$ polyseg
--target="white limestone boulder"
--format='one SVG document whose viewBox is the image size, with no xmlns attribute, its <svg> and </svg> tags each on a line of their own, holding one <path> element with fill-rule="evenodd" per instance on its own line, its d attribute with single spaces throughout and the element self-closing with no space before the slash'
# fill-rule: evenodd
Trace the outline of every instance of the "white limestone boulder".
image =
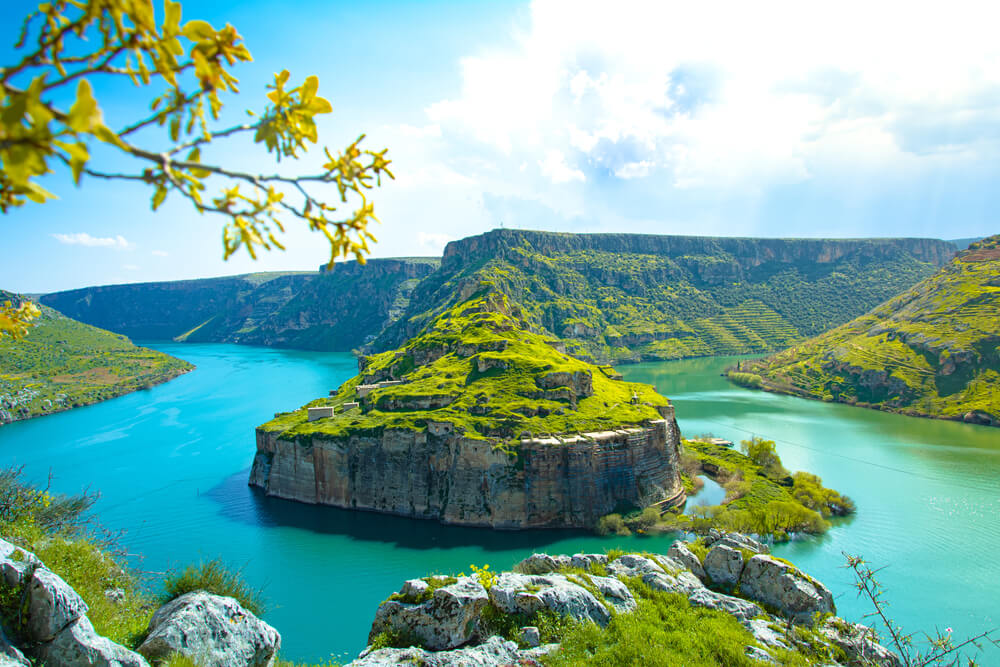
<svg viewBox="0 0 1000 667">
<path fill-rule="evenodd" d="M 152 661 L 158 661 L 173 653 L 179 653 L 192 659 L 202 667 L 263 667 L 270 665 L 281 644 L 280 633 L 248 611 L 234 598 L 216 595 L 202 591 L 195 591 L 181 596 L 164 605 L 154 613 L 149 625 L 149 633 L 146 639 L 138 648 L 138 652 Z"/>
<path fill-rule="evenodd" d="M 437 651 L 455 648 L 467 643 L 476 633 L 480 613 L 489 601 L 485 588 L 473 578 L 463 576 L 454 583 L 435 589 L 429 599 L 418 602 L 406 602 L 407 596 L 411 599 L 419 587 L 414 582 L 407 582 L 402 591 L 404 600 L 387 600 L 378 608 L 369 636 L 369 642 L 377 635 L 382 633 L 411 638 L 415 644 Z M 427 589 L 420 589 L 421 593 Z"/>
<path fill-rule="evenodd" d="M 682 541 L 676 541 L 670 548 L 667 553 L 668 557 L 682 565 L 702 581 L 705 581 L 706 575 L 702 564 L 698 557 L 689 548 L 687 543 Z"/>
<path fill-rule="evenodd" d="M 705 558 L 704 569 L 708 582 L 715 586 L 731 590 L 739 581 L 744 568 L 744 562 L 742 553 L 734 548 L 720 544 L 711 548 Z"/>
<path fill-rule="evenodd" d="M 519 649 L 517 643 L 494 636 L 479 645 L 436 652 L 414 647 L 408 648 L 386 648 L 363 652 L 359 658 L 350 663 L 346 667 L 379 667 L 397 665 L 432 667 L 497 667 L 515 665 L 522 667 L 541 667 L 540 656 L 557 648 L 556 643 L 529 649 Z"/>
<path fill-rule="evenodd" d="M 559 574 L 541 575 L 526 575 L 515 573 L 503 572 L 489 591 L 490 601 L 501 611 L 506 613 L 531 615 L 543 610 L 549 610 L 561 616 L 569 616 L 579 621 L 591 621 L 603 627 L 610 621 L 611 613 L 607 606 L 587 589 Z M 627 597 L 634 609 L 635 602 L 627 588 L 623 588 L 622 595 Z"/>
<path fill-rule="evenodd" d="M 821 583 L 809 577 L 791 565 L 767 555 L 755 555 L 746 564 L 739 582 L 741 594 L 748 598 L 768 605 L 784 617 L 789 618 L 798 623 L 811 623 L 815 614 L 837 613 L 830 591 Z"/>
<path fill-rule="evenodd" d="M 38 647 L 37 654 L 43 664 L 53 667 L 149 667 L 149 663 L 140 655 L 96 633 L 88 618 L 82 617 L 63 629 L 53 640 Z"/>
</svg>

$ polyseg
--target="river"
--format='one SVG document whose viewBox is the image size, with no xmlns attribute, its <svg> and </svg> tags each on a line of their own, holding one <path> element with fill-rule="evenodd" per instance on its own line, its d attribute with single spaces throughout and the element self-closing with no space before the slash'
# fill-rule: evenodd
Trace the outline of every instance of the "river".
<svg viewBox="0 0 1000 667">
<path fill-rule="evenodd" d="M 318 507 L 266 498 L 245 485 L 254 450 L 253 428 L 279 410 L 292 409 L 333 389 L 356 372 L 356 362 L 349 354 L 298 352 L 238 346 L 159 343 L 150 346 L 195 363 L 198 369 L 164 385 L 85 408 L 0 427 L 0 454 L 5 465 L 24 465 L 27 476 L 40 481 L 52 470 L 54 490 L 69 493 L 88 487 L 103 495 L 96 508 L 105 527 L 124 531 L 123 542 L 131 553 L 142 554 L 141 569 L 155 573 L 219 555 L 242 571 L 252 584 L 262 587 L 270 605 L 266 617 L 283 635 L 283 656 L 294 660 L 349 659 L 363 648 L 376 606 L 408 577 L 469 570 L 469 564 L 490 563 L 493 569 L 506 568 L 536 550 L 567 553 L 616 547 L 666 551 L 671 538 L 601 538 L 573 531 L 497 532 Z M 708 432 L 737 442 L 754 434 L 774 439 L 787 468 L 809 470 L 858 502 L 858 516 L 835 526 L 826 536 L 777 546 L 774 551 L 825 582 L 833 591 L 841 615 L 857 620 L 870 609 L 855 597 L 841 552 L 860 554 L 879 566 L 896 621 L 913 630 L 953 627 L 957 636 L 1000 625 L 1000 430 L 905 417 L 741 389 L 727 384 L 718 374 L 731 360 L 714 358 L 621 367 L 628 380 L 650 382 L 673 400 L 685 436 Z M 983 664 L 1000 664 L 1000 652 L 990 650 Z"/>
</svg>

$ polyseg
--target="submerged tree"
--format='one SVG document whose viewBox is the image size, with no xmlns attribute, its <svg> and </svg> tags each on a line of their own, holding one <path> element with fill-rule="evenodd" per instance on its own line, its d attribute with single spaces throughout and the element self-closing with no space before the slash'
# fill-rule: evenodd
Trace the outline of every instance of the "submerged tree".
<svg viewBox="0 0 1000 667">
<path fill-rule="evenodd" d="M 139 183 L 152 189 L 151 204 L 155 211 L 171 192 L 189 202 L 196 212 L 222 215 L 225 220 L 222 238 L 224 259 L 243 248 L 255 259 L 259 250 L 284 249 L 276 236 L 289 220 L 299 219 L 328 240 L 331 260 L 352 255 L 362 264 L 374 237 L 367 227 L 376 218 L 367 191 L 380 184 L 382 173 L 392 178 L 386 152 L 361 149 L 364 134 L 341 151 L 323 150 L 327 160 L 315 174 L 252 173 L 235 166 L 202 161 L 202 149 L 219 140 L 249 137 L 272 153 L 276 161 L 299 158 L 318 138 L 316 116 L 332 112 L 331 104 L 318 94 L 318 77 L 309 75 L 300 85 L 291 84 L 288 70 L 275 74 L 262 112 L 248 111 L 249 121 L 228 126 L 221 125 L 222 94 L 239 92 L 233 66 L 253 59 L 233 25 L 217 28 L 202 20 L 181 21 L 181 3 L 164 0 L 162 17 L 157 17 L 152 0 L 55 0 L 42 4 L 24 20 L 16 46 L 22 60 L 0 69 L 0 212 L 5 213 L 28 202 L 42 203 L 55 196 L 39 185 L 36 179 L 59 168 L 67 168 L 78 185 L 88 177 Z M 91 79 L 128 79 L 146 96 L 130 123 L 114 129 L 106 125 Z M 21 336 L 35 312 L 30 308 L 5 307 L 0 313 L 0 335 Z M 112 166 L 99 165 L 92 155 L 95 144 L 103 144 Z M 75 87 L 72 104 L 62 105 L 56 101 L 65 99 Z M 324 194 L 332 184 L 332 199 Z"/>
</svg>

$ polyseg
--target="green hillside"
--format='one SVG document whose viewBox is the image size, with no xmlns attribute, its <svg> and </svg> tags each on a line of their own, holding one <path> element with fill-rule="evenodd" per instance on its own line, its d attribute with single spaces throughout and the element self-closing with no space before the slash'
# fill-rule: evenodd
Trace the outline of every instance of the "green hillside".
<svg viewBox="0 0 1000 667">
<path fill-rule="evenodd" d="M 317 434 L 376 433 L 388 428 L 425 428 L 429 421 L 448 422 L 469 437 L 501 441 L 520 437 L 522 433 L 545 434 L 610 429 L 661 417 L 657 408 L 670 404 L 649 385 L 623 382 L 611 368 L 595 366 L 563 354 L 552 340 L 524 330 L 520 308 L 488 287 L 437 317 L 428 329 L 399 349 L 360 359 L 361 373 L 340 387 L 333 397 L 321 399 L 263 425 L 262 430 L 282 432 L 284 439 Z M 307 422 L 306 406 L 337 406 L 335 418 Z M 359 398 L 358 387 L 387 381 L 400 383 L 375 389 Z M 360 406 L 343 408 L 359 400 Z"/>
<path fill-rule="evenodd" d="M 0 424 L 90 404 L 161 383 L 194 368 L 191 364 L 156 351 L 135 346 L 126 337 L 75 321 L 44 305 L 41 314 L 24 339 L 14 341 L 8 338 L 0 338 Z M 19 299 L 15 295 L 0 291 L 0 301 Z"/>
<path fill-rule="evenodd" d="M 498 230 L 449 244 L 439 270 L 422 281 L 414 291 L 408 311 L 377 338 L 373 349 L 388 349 L 401 344 L 439 314 L 466 297 L 483 280 L 521 306 L 531 330 L 561 338 L 574 355 L 602 363 L 772 351 L 844 323 L 930 275 L 953 256 L 956 248 L 947 242 L 925 239 L 755 239 L 607 234 L 563 234 L 514 230 Z"/>
<path fill-rule="evenodd" d="M 742 364 L 741 368 L 729 374 L 734 381 L 770 390 L 917 415 L 947 418 L 1000 426 L 1000 234 L 975 243 L 938 272 L 901 295 L 841 327 L 764 360 Z"/>
</svg>

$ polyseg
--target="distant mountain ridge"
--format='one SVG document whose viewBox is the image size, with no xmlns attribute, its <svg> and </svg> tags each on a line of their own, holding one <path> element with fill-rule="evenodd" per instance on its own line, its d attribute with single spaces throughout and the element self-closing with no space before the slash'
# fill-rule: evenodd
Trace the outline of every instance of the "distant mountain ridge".
<svg viewBox="0 0 1000 667">
<path fill-rule="evenodd" d="M 376 339 L 373 350 L 391 349 L 419 332 L 435 315 L 474 292 L 482 281 L 490 283 L 523 307 L 534 330 L 561 338 L 576 356 L 600 362 L 638 361 L 775 350 L 844 322 L 925 278 L 955 255 L 955 246 L 935 239 L 767 239 L 619 234 L 573 234 L 501 229 L 447 244 L 440 269 L 416 286 L 408 311 Z"/>
<path fill-rule="evenodd" d="M 409 294 L 418 281 L 436 269 L 437 258 L 371 259 L 363 267 L 355 262 L 340 263 L 330 272 L 260 273 L 229 277 L 92 287 L 44 295 L 40 301 L 76 319 L 139 339 L 237 343 L 312 350 L 349 350 L 363 345 L 366 337 L 376 334 L 407 307 Z"/>
<path fill-rule="evenodd" d="M 195 342 L 231 342 L 318 350 L 392 350 L 420 332 L 438 314 L 466 298 L 487 282 L 522 306 L 532 330 L 562 339 L 574 356 L 603 363 L 773 351 L 846 322 L 930 275 L 956 253 L 955 245 L 934 239 L 769 239 L 621 234 L 574 234 L 502 229 L 448 243 L 442 259 L 412 258 L 371 260 L 363 267 L 350 261 L 326 273 L 260 274 L 213 279 L 86 288 L 43 296 L 41 301 L 83 321 L 142 339 L 174 339 Z"/>
<path fill-rule="evenodd" d="M 974 243 L 934 275 L 868 313 L 844 325 L 769 358 L 742 364 L 740 370 L 729 375 L 735 381 L 769 390 L 923 416 L 932 416 L 1000 426 L 1000 234 Z"/>
</svg>

